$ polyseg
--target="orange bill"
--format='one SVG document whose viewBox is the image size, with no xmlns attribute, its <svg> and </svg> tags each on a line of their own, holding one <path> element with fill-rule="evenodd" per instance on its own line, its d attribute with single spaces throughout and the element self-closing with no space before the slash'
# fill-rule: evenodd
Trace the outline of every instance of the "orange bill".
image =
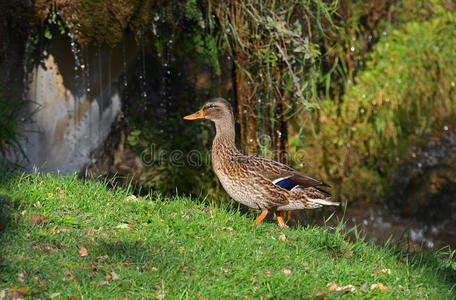
<svg viewBox="0 0 456 300">
<path fill-rule="evenodd" d="M 204 114 L 202 109 L 190 115 L 184 117 L 185 120 L 191 120 L 200 119 L 204 118 Z"/>
</svg>

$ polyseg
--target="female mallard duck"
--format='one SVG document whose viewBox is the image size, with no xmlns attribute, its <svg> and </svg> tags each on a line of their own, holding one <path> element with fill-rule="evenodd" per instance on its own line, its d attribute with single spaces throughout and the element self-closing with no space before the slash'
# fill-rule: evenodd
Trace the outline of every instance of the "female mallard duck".
<svg viewBox="0 0 456 300">
<path fill-rule="evenodd" d="M 234 118 L 231 106 L 227 101 L 221 98 L 216 98 L 205 103 L 202 109 L 195 113 L 183 118 L 187 120 L 192 120 L 205 118 L 215 122 L 216 135 L 213 141 L 212 150 L 212 162 L 214 170 L 226 192 L 236 201 L 251 208 L 262 210 L 254 225 L 261 223 L 270 210 L 277 212 L 277 222 L 280 227 L 287 227 L 279 211 L 285 211 L 320 208 L 324 205 L 339 205 L 339 203 L 327 201 L 328 197 L 324 191 L 320 190 L 318 186 L 329 186 L 322 182 L 304 175 L 281 163 L 260 157 L 244 155 L 238 151 L 235 145 L 235 135 Z"/>
</svg>

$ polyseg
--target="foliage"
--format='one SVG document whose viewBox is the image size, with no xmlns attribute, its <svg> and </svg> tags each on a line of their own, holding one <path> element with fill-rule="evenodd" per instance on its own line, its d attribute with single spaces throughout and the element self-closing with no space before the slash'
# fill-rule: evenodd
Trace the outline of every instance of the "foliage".
<svg viewBox="0 0 456 300">
<path fill-rule="evenodd" d="M 25 135 L 21 127 L 32 118 L 33 112 L 31 113 L 26 111 L 31 101 L 25 99 L 17 98 L 14 93 L 13 90 L 0 87 L 0 154 L 2 159 L 8 161 L 12 160 L 11 162 L 15 164 L 27 158 L 27 157 L 23 149 L 22 142 L 24 142 Z"/>
<path fill-rule="evenodd" d="M 128 189 L 109 189 L 103 184 L 88 180 L 79 182 L 75 175 L 65 177 L 47 174 L 33 174 L 11 177 L 2 173 L 0 188 L 0 237 L 4 245 L 0 250 L 2 260 L 0 289 L 6 294 L 19 290 L 32 297 L 51 298 L 90 298 L 105 299 L 122 298 L 185 299 L 190 298 L 225 299 L 250 297 L 255 298 L 308 299 L 320 296 L 330 299 L 388 299 L 399 298 L 447 299 L 454 297 L 454 285 L 455 263 L 442 257 L 441 253 L 408 253 L 386 247 L 379 247 L 359 239 L 349 243 L 347 233 L 342 232 L 342 223 L 337 228 L 301 227 L 286 230 L 267 222 L 252 228 L 253 218 L 226 206 L 205 205 L 196 199 L 179 196 L 165 198 L 158 196 L 133 197 Z M 352 285 L 355 291 L 337 291 L 336 287 Z"/>
<path fill-rule="evenodd" d="M 287 131 L 286 122 L 293 112 L 298 113 L 312 100 L 316 99 L 316 87 L 319 79 L 318 60 L 320 56 L 319 42 L 324 38 L 323 27 L 333 27 L 332 20 L 335 10 L 336 1 L 327 2 L 310 0 L 301 1 L 235 1 L 228 3 L 211 0 L 210 13 L 217 18 L 221 42 L 221 48 L 229 53 L 235 63 L 237 112 L 240 126 L 241 150 L 251 153 L 257 153 L 257 135 L 264 133 L 269 134 L 272 138 L 273 151 L 278 153 L 286 150 Z M 287 160 L 283 156 L 276 159 Z"/>
<path fill-rule="evenodd" d="M 314 130 L 313 135 L 308 131 L 309 160 L 313 161 L 317 169 L 324 170 L 328 179 L 336 184 L 343 199 L 359 198 L 370 199 L 379 199 L 388 189 L 388 179 L 397 164 L 413 154 L 411 148 L 425 138 L 433 130 L 443 131 L 444 125 L 455 117 L 456 109 L 456 93 L 455 89 L 456 73 L 456 54 L 453 50 L 456 46 L 456 15 L 436 4 L 435 15 L 425 22 L 411 21 L 396 27 L 386 23 L 383 35 L 370 54 L 364 70 L 354 78 L 354 84 L 347 86 L 347 91 L 340 101 L 336 102 L 328 99 L 322 102 L 320 111 L 314 113 L 306 122 L 315 123 L 314 128 L 310 123 L 305 124 Z"/>
<path fill-rule="evenodd" d="M 159 7 L 163 1 L 141 0 L 126 1 L 120 0 L 99 1 L 87 0 L 68 1 L 58 0 L 49 1 L 45 0 L 34 1 L 34 11 L 35 23 L 40 24 L 47 23 L 52 24 L 55 22 L 64 22 L 59 24 L 60 31 L 64 30 L 65 25 L 80 45 L 86 45 L 90 43 L 99 45 L 106 44 L 113 47 L 121 41 L 124 33 L 127 29 L 139 36 L 146 31 L 150 17 L 149 14 L 153 5 Z M 44 33 L 47 38 L 52 38 L 51 30 L 46 25 Z"/>
</svg>

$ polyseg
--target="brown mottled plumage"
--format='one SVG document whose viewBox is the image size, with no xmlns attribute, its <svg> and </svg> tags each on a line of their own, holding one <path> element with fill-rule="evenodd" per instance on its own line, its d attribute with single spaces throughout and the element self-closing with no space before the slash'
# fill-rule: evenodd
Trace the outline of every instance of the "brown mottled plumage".
<svg viewBox="0 0 456 300">
<path fill-rule="evenodd" d="M 205 103 L 202 109 L 195 113 L 184 118 L 190 120 L 205 118 L 214 121 L 216 128 L 216 135 L 213 142 L 212 151 L 212 162 L 214 170 L 226 192 L 236 201 L 251 208 L 263 211 L 254 224 L 259 224 L 266 216 L 270 210 L 277 212 L 277 220 L 280 226 L 286 226 L 279 211 L 283 211 L 320 208 L 324 205 L 339 205 L 339 203 L 328 201 L 327 193 L 319 189 L 319 186 L 328 186 L 322 182 L 304 175 L 293 169 L 281 163 L 260 157 L 244 155 L 238 151 L 235 145 L 235 139 L 234 118 L 231 106 L 227 101 L 221 98 L 216 98 Z"/>
</svg>

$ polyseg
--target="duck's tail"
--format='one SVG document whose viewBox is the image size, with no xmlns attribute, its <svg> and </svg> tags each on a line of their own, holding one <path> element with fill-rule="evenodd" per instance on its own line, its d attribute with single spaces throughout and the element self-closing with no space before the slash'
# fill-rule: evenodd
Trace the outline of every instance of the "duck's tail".
<svg viewBox="0 0 456 300">
<path fill-rule="evenodd" d="M 325 199 L 308 199 L 308 201 L 314 203 L 326 206 L 331 206 L 329 205 L 335 206 L 339 206 L 340 204 L 339 202 L 335 202 L 329 201 Z"/>
</svg>

